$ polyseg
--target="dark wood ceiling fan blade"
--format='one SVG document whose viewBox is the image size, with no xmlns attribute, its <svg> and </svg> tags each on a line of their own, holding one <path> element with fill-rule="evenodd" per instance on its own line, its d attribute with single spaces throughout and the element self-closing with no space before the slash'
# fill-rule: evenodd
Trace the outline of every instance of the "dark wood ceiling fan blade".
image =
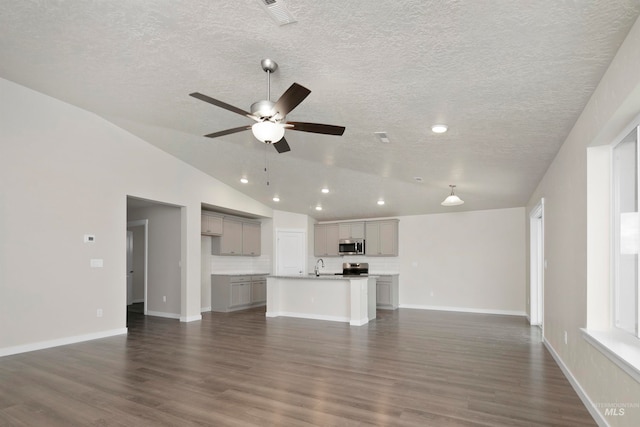
<svg viewBox="0 0 640 427">
<path fill-rule="evenodd" d="M 243 127 L 239 127 L 216 132 L 210 134 L 204 135 L 205 137 L 214 138 L 239 132 L 251 129 L 251 126 L 241 126 Z"/>
<path fill-rule="evenodd" d="M 306 98 L 311 92 L 310 90 L 296 83 L 293 83 L 278 100 L 275 104 L 272 111 L 272 116 L 278 115 L 283 118 Z"/>
<path fill-rule="evenodd" d="M 323 134 L 334 135 L 343 135 L 346 128 L 341 126 L 337 126 L 324 124 L 301 122 L 288 122 L 285 124 L 294 126 L 290 130 L 302 131 L 307 132 Z"/>
<path fill-rule="evenodd" d="M 203 94 L 196 92 L 189 94 L 189 95 L 200 100 L 211 104 L 227 110 L 251 118 L 255 118 L 251 113 L 231 105 L 215 99 Z"/>
<path fill-rule="evenodd" d="M 284 153 L 290 151 L 291 151 L 290 147 L 288 143 L 284 137 L 281 140 L 273 144 L 272 144 L 279 154 L 280 153 Z"/>
</svg>

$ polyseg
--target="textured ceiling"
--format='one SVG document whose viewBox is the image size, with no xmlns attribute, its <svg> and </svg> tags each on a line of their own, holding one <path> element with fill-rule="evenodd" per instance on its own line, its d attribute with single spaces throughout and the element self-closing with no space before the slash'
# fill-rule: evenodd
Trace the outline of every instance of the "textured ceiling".
<svg viewBox="0 0 640 427">
<path fill-rule="evenodd" d="M 403 1 L 285 0 L 297 23 L 278 27 L 257 0 L 54 1 L 0 0 L 0 76 L 93 112 L 275 209 L 308 214 L 320 220 L 376 217 L 524 206 L 574 123 L 640 11 L 638 0 L 553 0 Z M 347 126 L 342 138 L 289 131 L 285 135 L 293 151 L 283 154 L 256 141 L 249 131 L 216 139 L 202 138 L 203 134 L 247 124 L 250 120 L 187 96 L 195 90 L 247 110 L 253 102 L 266 98 L 266 75 L 259 66 L 262 58 L 271 58 L 280 64 L 271 81 L 271 96 L 274 100 L 295 81 L 313 91 L 290 115 L 287 119 Z M 451 209 L 439 206 L 453 183 L 465 204 Z M 429 126 L 442 122 L 450 126 L 447 134 L 433 135 Z M 392 142 L 383 145 L 374 135 L 376 131 L 386 131 Z M 323 185 L 332 190 L 327 196 L 319 193 Z M 244 174 L 251 182 L 245 185 L 238 181 Z M 383 207 L 375 204 L 380 197 L 387 201 Z M 313 208 L 319 203 L 325 208 L 320 213 Z M 282 202 L 270 201 L 276 193 Z"/>
</svg>

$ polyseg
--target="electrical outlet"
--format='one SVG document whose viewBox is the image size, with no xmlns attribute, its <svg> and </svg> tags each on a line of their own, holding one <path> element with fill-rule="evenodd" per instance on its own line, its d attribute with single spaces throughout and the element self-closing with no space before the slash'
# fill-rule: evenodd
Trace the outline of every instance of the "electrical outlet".
<svg viewBox="0 0 640 427">
<path fill-rule="evenodd" d="M 432 297 L 434 296 L 434 292 L 432 290 L 430 293 L 431 298 Z"/>
<path fill-rule="evenodd" d="M 103 310 L 101 309 L 97 309 L 96 316 L 99 318 L 103 316 Z"/>
<path fill-rule="evenodd" d="M 564 341 L 565 345 L 568 344 L 568 336 L 567 331 L 564 331 Z"/>
<path fill-rule="evenodd" d="M 167 301 L 166 296 L 163 296 L 163 302 L 166 302 Z"/>
</svg>

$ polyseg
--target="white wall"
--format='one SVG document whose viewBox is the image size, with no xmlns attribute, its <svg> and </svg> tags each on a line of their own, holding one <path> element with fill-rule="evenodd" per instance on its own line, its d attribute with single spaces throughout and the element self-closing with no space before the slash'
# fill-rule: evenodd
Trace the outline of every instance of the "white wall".
<svg viewBox="0 0 640 427">
<path fill-rule="evenodd" d="M 400 304 L 404 307 L 447 309 L 525 315 L 525 249 L 524 208 L 506 209 L 400 217 Z"/>
<path fill-rule="evenodd" d="M 591 195 L 587 193 L 587 148 L 594 145 L 610 144 L 640 111 L 640 22 L 636 22 L 563 145 L 529 201 L 527 208 L 528 213 L 541 198 L 545 197 L 545 257 L 548 262 L 544 280 L 544 336 L 549 346 L 557 355 L 572 379 L 594 404 L 621 403 L 638 403 L 640 385 L 583 339 L 579 330 L 587 325 L 587 228 L 587 202 Z M 612 426 L 640 426 L 640 409 L 628 409 L 624 416 L 610 416 L 605 419 Z M 592 304 L 607 304 L 607 294 L 599 302 L 592 300 Z M 606 220 L 608 213 L 604 212 L 598 215 Z M 567 331 L 568 341 L 564 344 L 564 331 Z M 592 234 L 590 242 L 598 241 Z"/>
<path fill-rule="evenodd" d="M 181 237 L 180 315 L 183 320 L 199 319 L 201 304 L 201 268 L 200 212 L 202 202 L 264 217 L 273 215 L 270 209 L 93 114 L 0 78 L 0 181 L 3 187 L 0 196 L 0 355 L 78 340 L 124 332 L 126 319 L 126 195 L 181 206 Z M 92 258 L 104 260 L 104 268 L 90 268 L 89 262 Z M 85 233 L 96 234 L 96 243 L 82 243 Z M 99 308 L 103 309 L 103 317 L 95 316 Z"/>
</svg>

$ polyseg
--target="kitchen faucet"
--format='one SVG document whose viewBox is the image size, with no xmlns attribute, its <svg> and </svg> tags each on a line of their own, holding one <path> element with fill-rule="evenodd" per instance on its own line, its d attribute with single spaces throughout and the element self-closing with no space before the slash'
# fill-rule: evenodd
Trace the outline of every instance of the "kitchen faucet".
<svg viewBox="0 0 640 427">
<path fill-rule="evenodd" d="M 323 269 L 325 267 L 324 262 L 322 258 L 321 258 L 317 260 L 315 267 L 315 275 L 318 276 L 320 275 L 319 270 L 318 262 L 319 263 L 321 263 Z"/>
</svg>

